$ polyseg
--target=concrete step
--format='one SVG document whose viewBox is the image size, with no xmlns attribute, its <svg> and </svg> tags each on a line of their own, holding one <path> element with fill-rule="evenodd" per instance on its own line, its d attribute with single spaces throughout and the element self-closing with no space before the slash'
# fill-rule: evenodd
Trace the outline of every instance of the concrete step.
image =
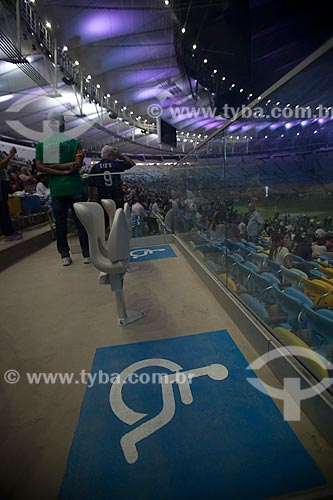
<svg viewBox="0 0 333 500">
<path fill-rule="evenodd" d="M 44 223 L 28 228 L 22 231 L 23 239 L 21 240 L 9 242 L 5 241 L 3 237 L 0 237 L 0 272 L 32 253 L 39 250 L 52 242 L 52 235 L 49 223 Z"/>
</svg>

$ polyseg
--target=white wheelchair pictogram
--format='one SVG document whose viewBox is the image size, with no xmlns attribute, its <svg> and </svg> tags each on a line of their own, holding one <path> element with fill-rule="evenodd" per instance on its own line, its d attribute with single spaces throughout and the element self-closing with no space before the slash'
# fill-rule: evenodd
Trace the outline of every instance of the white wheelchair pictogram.
<svg viewBox="0 0 333 500">
<path fill-rule="evenodd" d="M 148 256 L 149 255 L 153 255 L 154 253 L 161 252 L 165 252 L 165 249 L 151 249 L 142 248 L 134 250 L 133 249 L 130 253 L 130 255 L 133 259 L 137 259 Z"/>
<path fill-rule="evenodd" d="M 129 425 L 133 425 L 149 415 L 132 410 L 123 400 L 122 393 L 123 386 L 131 375 L 141 369 L 149 367 L 159 367 L 167 369 L 174 373 L 161 376 L 159 381 L 162 389 L 162 394 L 163 406 L 160 413 L 122 436 L 120 440 L 120 444 L 126 460 L 130 464 L 134 464 L 138 459 L 137 443 L 151 435 L 171 421 L 175 414 L 175 399 L 173 389 L 173 384 L 177 384 L 179 389 L 180 397 L 183 404 L 190 405 L 193 401 L 193 397 L 190 385 L 192 379 L 207 375 L 210 379 L 220 381 L 228 378 L 228 370 L 224 365 L 218 364 L 214 364 L 184 371 L 180 365 L 170 360 L 157 358 L 147 359 L 134 363 L 121 372 L 118 378 L 117 383 L 113 383 L 110 391 L 109 400 L 112 411 L 119 419 Z"/>
</svg>

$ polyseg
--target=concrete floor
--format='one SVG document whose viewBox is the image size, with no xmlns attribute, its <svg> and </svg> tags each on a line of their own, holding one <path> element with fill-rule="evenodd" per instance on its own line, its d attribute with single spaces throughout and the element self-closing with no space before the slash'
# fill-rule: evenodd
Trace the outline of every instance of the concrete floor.
<svg viewBox="0 0 333 500">
<path fill-rule="evenodd" d="M 125 290 L 127 306 L 133 309 L 144 309 L 147 317 L 125 328 L 116 327 L 116 312 L 115 301 L 109 287 L 99 285 L 97 279 L 98 273 L 92 265 L 83 265 L 81 255 L 75 254 L 73 266 L 63 268 L 53 243 L 1 273 L 0 310 L 1 320 L 0 335 L 0 357 L 2 370 L 15 369 L 21 373 L 21 381 L 13 386 L 1 381 L 0 411 L 1 415 L 2 467 L 1 485 L 4 489 L 3 499 L 55 499 L 59 491 L 85 390 L 85 385 L 30 385 L 24 379 L 24 372 L 79 372 L 83 369 L 90 371 L 96 348 L 205 332 L 226 328 L 250 363 L 258 356 L 214 297 L 205 287 L 180 253 L 174 248 L 179 258 L 145 262 L 140 271 L 126 275 Z M 332 486 L 333 470 L 333 452 L 303 415 L 301 422 L 292 426 L 325 475 Z M 266 375 L 271 384 L 279 385 L 267 368 Z"/>
</svg>

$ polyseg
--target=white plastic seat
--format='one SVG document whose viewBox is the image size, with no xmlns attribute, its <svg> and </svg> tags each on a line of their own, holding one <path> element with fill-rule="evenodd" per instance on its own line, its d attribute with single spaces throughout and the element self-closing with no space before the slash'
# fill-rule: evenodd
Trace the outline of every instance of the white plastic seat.
<svg viewBox="0 0 333 500">
<path fill-rule="evenodd" d="M 111 229 L 116 211 L 116 203 L 111 199 L 102 199 L 101 202 L 104 208 L 107 213 L 109 218 L 109 221 L 110 231 Z"/>
<path fill-rule="evenodd" d="M 89 240 L 90 255 L 93 265 L 100 271 L 108 275 L 111 286 L 116 295 L 119 318 L 118 323 L 121 327 L 144 316 L 143 312 L 127 312 L 124 299 L 123 290 L 123 286 L 124 276 L 128 267 L 130 254 L 130 247 L 128 233 L 128 227 L 123 209 L 117 209 L 115 213 L 112 226 L 107 244 L 107 257 L 105 254 L 105 240 L 104 217 L 103 209 L 98 203 L 90 202 L 80 202 L 74 204 L 75 213 L 85 228 L 87 232 Z"/>
</svg>

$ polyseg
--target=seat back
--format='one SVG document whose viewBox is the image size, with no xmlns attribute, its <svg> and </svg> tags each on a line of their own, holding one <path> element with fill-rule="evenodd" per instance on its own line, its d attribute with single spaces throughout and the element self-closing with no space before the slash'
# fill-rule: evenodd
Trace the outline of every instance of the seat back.
<svg viewBox="0 0 333 500">
<path fill-rule="evenodd" d="M 275 290 L 276 283 L 267 277 L 256 273 L 252 272 L 249 280 L 251 289 L 258 299 L 263 300 L 267 304 L 274 304 L 276 295 Z"/>
<path fill-rule="evenodd" d="M 329 267 L 326 267 L 320 266 L 319 269 L 321 272 L 329 278 L 333 278 L 333 268 Z"/>
<path fill-rule="evenodd" d="M 105 242 L 105 236 L 104 213 L 102 207 L 98 203 L 92 202 L 79 202 L 74 204 L 74 209 L 77 216 L 85 228 L 88 235 L 89 240 L 94 244 L 101 240 L 101 241 Z"/>
<path fill-rule="evenodd" d="M 252 252 L 251 257 L 252 262 L 261 268 L 265 268 L 266 265 L 267 255 L 262 253 L 253 253 Z"/>
<path fill-rule="evenodd" d="M 321 300 L 322 296 L 328 293 L 333 292 L 333 286 L 330 285 L 322 280 L 317 279 L 313 280 L 308 279 L 304 277 L 300 277 L 303 284 L 304 292 L 314 303 L 316 306 Z M 324 304 L 329 304 L 331 308 L 331 301 L 333 302 L 333 295 L 326 297 Z M 330 302 L 330 297 L 332 298 Z"/>
<path fill-rule="evenodd" d="M 252 296 L 245 293 L 239 295 L 239 299 L 248 306 L 250 310 L 258 316 L 263 319 L 268 319 L 269 315 L 264 306 L 259 300 Z"/>
<path fill-rule="evenodd" d="M 104 214 L 102 206 L 94 202 L 78 202 L 74 204 L 75 212 L 78 218 L 85 228 L 88 236 L 89 242 L 90 256 L 95 266 L 100 270 L 104 270 L 105 263 L 105 259 L 107 251 L 105 245 L 105 235 Z"/>
<path fill-rule="evenodd" d="M 116 262 L 129 260 L 130 254 L 130 244 L 128 232 L 128 227 L 124 211 L 123 209 L 117 209 L 114 218 L 108 241 L 108 253 L 110 261 L 114 263 Z"/>
<path fill-rule="evenodd" d="M 329 376 L 328 368 L 332 368 L 331 367 L 330 363 L 326 362 L 319 356 L 300 338 L 292 332 L 284 328 L 280 327 L 274 328 L 274 332 L 280 341 L 287 346 L 299 347 L 307 349 L 308 351 L 306 358 L 302 357 L 302 361 L 312 370 L 320 380 Z"/>
<path fill-rule="evenodd" d="M 268 258 L 267 258 L 266 262 L 266 266 L 267 268 L 270 272 L 277 273 L 281 271 L 281 266 L 272 260 Z"/>
<path fill-rule="evenodd" d="M 251 262 L 248 261 L 244 263 L 244 266 L 250 270 L 250 271 L 255 272 L 259 272 L 259 267 L 255 264 Z"/>
<path fill-rule="evenodd" d="M 108 215 L 109 219 L 109 224 L 111 230 L 112 226 L 116 210 L 116 203 L 111 199 L 102 199 L 101 201 L 104 208 Z"/>
<path fill-rule="evenodd" d="M 209 268 L 214 272 L 217 274 L 221 273 L 221 266 L 216 263 L 210 259 L 206 259 L 205 262 L 208 268 Z"/>
<path fill-rule="evenodd" d="M 291 287 L 287 288 L 282 292 L 276 286 L 276 300 L 278 304 L 282 311 L 286 313 L 288 317 L 288 323 L 294 330 L 298 330 L 306 327 L 306 323 L 303 318 L 300 314 L 303 309 L 303 305 L 306 304 L 310 307 L 313 305 L 311 299 L 302 292 Z"/>
<path fill-rule="evenodd" d="M 236 279 L 237 279 L 238 275 L 238 268 L 237 264 L 240 262 L 238 258 L 236 258 L 234 254 L 226 254 L 225 261 L 226 266 L 225 269 L 226 273 L 232 277 Z"/>
<path fill-rule="evenodd" d="M 312 279 L 321 279 L 323 276 L 324 278 L 327 276 L 317 269 L 314 269 L 309 271 L 309 277 Z"/>
<path fill-rule="evenodd" d="M 251 270 L 246 266 L 238 262 L 237 267 L 238 276 L 238 280 L 240 287 L 240 289 L 244 291 L 249 289 L 249 281 L 251 274 Z"/>
<path fill-rule="evenodd" d="M 301 282 L 300 277 L 302 276 L 306 278 L 308 277 L 307 274 L 302 271 L 298 269 L 288 269 L 283 266 L 281 266 L 282 276 L 282 282 L 286 284 L 290 284 L 292 288 L 299 288 Z"/>
<path fill-rule="evenodd" d="M 320 346 L 318 352 L 322 353 L 325 357 L 333 355 L 333 311 L 321 310 L 321 309 L 316 311 L 312 309 L 307 305 L 304 305 L 303 309 L 305 314 L 307 318 L 307 326 L 308 336 L 312 345 L 318 345 L 318 341 L 320 342 Z"/>
</svg>

